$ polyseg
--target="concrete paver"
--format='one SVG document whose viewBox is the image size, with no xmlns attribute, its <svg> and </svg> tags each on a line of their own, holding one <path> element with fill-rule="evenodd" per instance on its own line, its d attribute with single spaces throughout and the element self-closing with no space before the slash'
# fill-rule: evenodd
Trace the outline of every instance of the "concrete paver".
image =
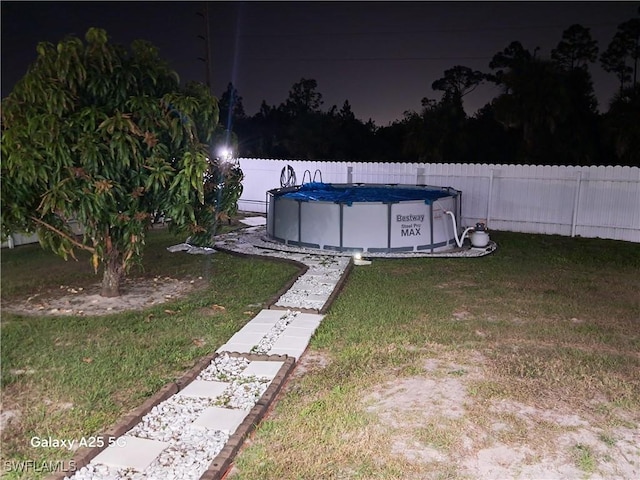
<svg viewBox="0 0 640 480">
<path fill-rule="evenodd" d="M 232 352 L 243 353 L 253 353 L 252 350 L 256 345 L 255 343 L 247 343 L 231 342 L 227 342 L 216 350 L 216 353 Z"/>
<path fill-rule="evenodd" d="M 225 382 L 198 380 L 196 379 L 179 392 L 176 394 L 183 396 L 204 397 L 214 399 L 223 394 L 230 384 Z"/>
<path fill-rule="evenodd" d="M 280 369 L 285 362 L 267 361 L 252 361 L 249 365 L 241 374 L 241 376 L 249 376 L 264 377 L 268 378 L 273 379 Z"/>
<path fill-rule="evenodd" d="M 308 342 L 311 338 L 315 332 L 316 328 L 303 327 L 299 327 L 290 325 L 286 330 L 281 336 L 280 338 L 293 337 Z"/>
<path fill-rule="evenodd" d="M 264 323 L 273 325 L 285 315 L 286 311 L 279 310 L 275 310 L 263 309 L 252 319 L 250 323 L 255 323 L 260 324 Z"/>
<path fill-rule="evenodd" d="M 132 468 L 138 471 L 144 471 L 169 444 L 155 440 L 143 439 L 131 436 L 123 436 L 118 438 L 115 442 L 104 450 L 94 458 L 93 462 L 115 467 L 120 468 Z"/>
<path fill-rule="evenodd" d="M 310 327 L 317 328 L 320 324 L 324 316 L 320 314 L 304 313 L 299 313 L 290 325 L 290 327 L 294 327 L 303 328 Z"/>
<path fill-rule="evenodd" d="M 237 428 L 248 414 L 250 410 L 229 409 L 218 407 L 209 407 L 193 422 L 193 426 L 197 428 L 197 427 L 223 431 L 233 434 Z"/>
<path fill-rule="evenodd" d="M 263 337 L 264 337 L 264 333 L 260 333 L 250 332 L 243 329 L 239 331 L 235 334 L 229 339 L 228 343 L 234 343 L 254 345 L 258 344 Z"/>
<path fill-rule="evenodd" d="M 257 334 L 263 336 L 268 333 L 275 323 L 259 323 L 252 320 L 252 321 L 245 325 L 242 329 L 242 333 Z"/>
<path fill-rule="evenodd" d="M 300 337 L 282 336 L 274 343 L 273 348 L 277 349 L 279 348 L 290 349 L 294 349 L 299 348 L 302 344 L 306 345 L 308 343 L 308 339 Z"/>
<path fill-rule="evenodd" d="M 287 355 L 296 359 L 296 361 L 300 358 L 306 349 L 308 344 L 302 344 L 299 342 L 282 341 L 279 345 L 276 341 L 269 353 L 280 355 Z"/>
</svg>

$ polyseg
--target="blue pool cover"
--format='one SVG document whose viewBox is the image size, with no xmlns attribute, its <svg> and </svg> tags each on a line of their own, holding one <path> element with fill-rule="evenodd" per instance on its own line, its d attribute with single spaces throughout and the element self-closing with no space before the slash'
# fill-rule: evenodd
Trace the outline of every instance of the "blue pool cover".
<svg viewBox="0 0 640 480">
<path fill-rule="evenodd" d="M 452 195 L 445 190 L 436 188 L 395 186 L 347 185 L 336 186 L 326 183 L 310 182 L 302 185 L 297 191 L 282 194 L 283 197 L 304 201 L 324 201 L 348 204 L 355 202 L 379 202 L 388 203 L 406 201 L 424 200 L 428 204 L 440 198 Z"/>
</svg>

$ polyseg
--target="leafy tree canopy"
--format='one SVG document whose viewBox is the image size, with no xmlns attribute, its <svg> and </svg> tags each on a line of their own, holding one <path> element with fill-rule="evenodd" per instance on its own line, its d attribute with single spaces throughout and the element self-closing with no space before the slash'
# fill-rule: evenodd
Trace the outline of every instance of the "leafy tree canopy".
<svg viewBox="0 0 640 480">
<path fill-rule="evenodd" d="M 209 141 L 218 122 L 218 102 L 203 85 L 192 84 L 181 90 L 178 76 L 161 60 L 155 47 L 146 41 L 134 41 L 129 48 L 109 43 L 105 30 L 90 28 L 83 40 L 70 36 L 57 44 L 41 43 L 37 46 L 37 59 L 7 98 L 2 100 L 2 233 L 37 231 L 42 245 L 65 257 L 74 255 L 75 248 L 90 252 L 94 268 L 104 265 L 102 295 L 118 296 L 121 279 L 132 264 L 141 258 L 146 233 L 155 215 L 162 213 L 171 218 L 175 229 L 201 236 L 211 229 L 212 211 L 219 213 L 219 207 L 205 204 L 207 177 L 220 181 L 220 167 L 210 159 Z M 77 221 L 83 233 L 78 237 L 72 226 Z M 241 176 L 234 170 L 232 177 L 236 183 Z"/>
</svg>

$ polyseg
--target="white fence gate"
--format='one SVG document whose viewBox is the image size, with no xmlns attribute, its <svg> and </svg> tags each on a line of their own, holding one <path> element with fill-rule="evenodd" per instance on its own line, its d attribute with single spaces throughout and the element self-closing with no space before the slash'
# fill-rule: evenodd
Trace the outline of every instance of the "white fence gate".
<svg viewBox="0 0 640 480">
<path fill-rule="evenodd" d="M 265 159 L 241 158 L 239 162 L 245 176 L 243 183 L 244 190 L 239 203 L 240 211 L 265 212 L 266 191 L 280 186 L 280 176 L 283 168 L 289 165 L 294 169 L 298 184 L 314 178 L 329 183 L 422 184 L 454 188 L 462 191 L 462 225 L 472 225 L 479 221 L 485 221 L 490 229 L 520 232 L 603 238 L 640 242 L 640 168 L 614 166 L 598 167 L 461 164 L 384 163 L 292 161 Z"/>
</svg>

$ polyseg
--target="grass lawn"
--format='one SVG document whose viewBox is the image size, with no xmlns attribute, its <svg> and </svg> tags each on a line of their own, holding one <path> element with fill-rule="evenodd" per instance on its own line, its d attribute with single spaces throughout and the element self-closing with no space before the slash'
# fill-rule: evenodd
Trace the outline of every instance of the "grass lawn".
<svg viewBox="0 0 640 480">
<path fill-rule="evenodd" d="M 356 267 L 318 331 L 279 402 L 238 457 L 233 479 L 412 479 L 545 478 L 551 475 L 561 478 L 636 478 L 640 468 L 640 452 L 637 439 L 640 415 L 640 249 L 637 244 L 603 240 L 492 232 L 500 248 L 494 255 L 476 259 L 374 260 L 371 266 Z M 292 265 L 238 258 L 218 253 L 210 257 L 166 253 L 165 247 L 180 241 L 161 230 L 151 236 L 142 268 L 131 273 L 135 277 L 206 278 L 208 287 L 181 300 L 143 311 L 99 317 L 30 317 L 2 314 L 2 410 L 18 413 L 2 434 L 2 460 L 58 461 L 71 456 L 64 450 L 31 448 L 28 440 L 35 435 L 77 439 L 102 429 L 190 367 L 200 357 L 217 348 L 257 312 L 265 301 L 295 274 Z M 68 286 L 97 282 L 87 259 L 67 263 L 42 251 L 34 245 L 2 253 L 2 302 Z M 225 310 L 205 308 L 213 304 L 222 305 Z"/>
<path fill-rule="evenodd" d="M 1 328 L 2 410 L 4 418 L 12 418 L 2 432 L 2 471 L 10 478 L 41 478 L 33 470 L 23 476 L 7 472 L 9 461 L 53 462 L 70 458 L 72 454 L 64 449 L 32 448 L 29 440 L 35 436 L 62 439 L 81 439 L 104 429 L 128 411 L 136 407 L 165 384 L 177 378 L 203 356 L 215 350 L 262 308 L 262 304 L 277 292 L 296 272 L 295 266 L 266 260 L 240 258 L 221 253 L 210 256 L 166 252 L 166 247 L 183 241 L 162 229 L 150 233 L 142 266 L 134 268 L 129 277 L 139 279 L 167 276 L 178 279 L 203 277 L 207 286 L 183 298 L 142 311 L 95 317 L 28 317 L 3 312 Z M 60 285 L 79 287 L 99 282 L 86 255 L 67 262 L 33 245 L 2 251 L 2 299 L 3 307 L 15 300 L 37 294 L 44 296 L 60 291 Z"/>
<path fill-rule="evenodd" d="M 543 478 L 637 478 L 640 471 L 640 273 L 640 245 L 606 240 L 491 232 L 499 250 L 491 256 L 475 259 L 374 260 L 371 266 L 355 267 L 344 289 L 316 333 L 301 366 L 305 374 L 295 374 L 271 415 L 262 423 L 251 442 L 238 457 L 232 479 L 412 479 Z"/>
</svg>

